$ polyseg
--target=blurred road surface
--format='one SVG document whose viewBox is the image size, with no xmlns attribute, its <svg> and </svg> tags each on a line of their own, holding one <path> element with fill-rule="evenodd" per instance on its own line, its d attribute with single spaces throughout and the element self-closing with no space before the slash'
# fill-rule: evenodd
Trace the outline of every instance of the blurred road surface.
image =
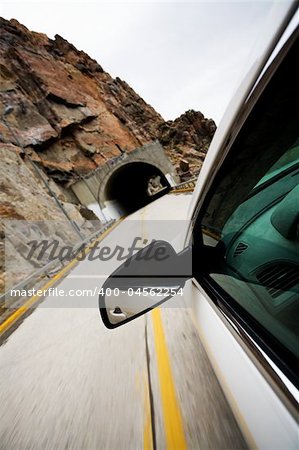
<svg viewBox="0 0 299 450">
<path fill-rule="evenodd" d="M 47 297 L 10 335 L 0 348 L 0 370 L 1 374 L 0 397 L 0 449 L 129 449 L 222 449 L 245 448 L 245 444 L 209 362 L 192 321 L 184 298 L 180 300 L 179 308 L 160 308 L 116 330 L 106 330 L 99 317 L 96 296 L 75 298 Z M 100 245 L 129 245 L 134 237 L 171 239 L 175 242 L 177 231 L 185 225 L 177 221 L 186 213 L 191 196 L 186 194 L 166 195 L 124 220 L 104 238 Z M 59 288 L 68 291 L 71 287 L 93 289 L 103 283 L 105 277 L 121 263 L 114 260 L 104 262 L 85 260 L 78 264 L 67 277 L 59 283 Z"/>
</svg>

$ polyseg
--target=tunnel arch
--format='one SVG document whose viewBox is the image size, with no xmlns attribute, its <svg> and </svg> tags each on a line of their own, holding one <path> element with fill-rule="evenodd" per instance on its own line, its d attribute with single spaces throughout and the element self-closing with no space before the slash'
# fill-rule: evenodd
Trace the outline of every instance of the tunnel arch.
<svg viewBox="0 0 299 450">
<path fill-rule="evenodd" d="M 112 218 L 117 218 L 121 216 L 130 214 L 165 194 L 170 187 L 170 185 L 163 171 L 158 167 L 149 163 L 141 161 L 133 161 L 122 165 L 109 174 L 102 188 L 99 192 L 99 203 L 105 215 Z"/>
</svg>

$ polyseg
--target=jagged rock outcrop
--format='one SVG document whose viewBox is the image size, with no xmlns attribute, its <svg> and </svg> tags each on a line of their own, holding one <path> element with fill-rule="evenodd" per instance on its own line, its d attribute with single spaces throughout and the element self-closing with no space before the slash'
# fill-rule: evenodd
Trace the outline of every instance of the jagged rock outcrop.
<svg viewBox="0 0 299 450">
<path fill-rule="evenodd" d="M 159 114 L 139 96 L 133 90 L 127 83 L 118 78 L 114 79 L 94 60 L 58 35 L 52 40 L 43 34 L 32 32 L 15 20 L 7 21 L 0 18 L 0 98 L 2 106 L 1 115 L 6 104 L 14 108 L 6 119 L 12 130 L 0 122 L 1 141 L 17 144 L 16 139 L 24 146 L 34 150 L 33 156 L 50 175 L 61 183 L 68 183 L 80 175 L 88 172 L 112 158 L 120 154 L 120 150 L 129 151 L 154 139 L 159 139 L 168 151 L 170 157 L 175 163 L 181 154 L 192 162 L 191 166 L 195 168 L 197 155 L 187 151 L 205 152 L 215 129 L 214 121 L 206 120 L 200 112 L 189 111 L 174 121 L 165 122 Z"/>
<path fill-rule="evenodd" d="M 216 127 L 212 120 L 206 120 L 201 112 L 189 111 L 174 121 L 167 122 L 126 83 L 119 78 L 114 79 L 94 60 L 58 35 L 52 40 L 43 34 L 30 31 L 14 19 L 8 21 L 0 18 L 0 170 L 1 182 L 0 205 L 0 218 L 32 220 L 51 220 L 61 222 L 61 212 L 42 181 L 33 170 L 32 161 L 71 216 L 89 233 L 92 228 L 85 224 L 92 216 L 66 188 L 78 179 L 123 152 L 128 152 L 158 138 L 183 179 L 197 174 Z M 50 231 L 55 235 L 59 230 L 54 228 Z M 0 233 L 4 234 L 3 224 Z"/>
<path fill-rule="evenodd" d="M 215 122 L 211 119 L 206 119 L 202 113 L 193 110 L 189 110 L 173 121 L 169 121 L 161 123 L 158 128 L 158 134 L 160 142 L 166 148 L 169 155 L 172 160 L 176 164 L 178 172 L 182 171 L 183 173 L 190 172 L 190 175 L 197 175 L 216 129 Z M 188 162 L 188 169 L 185 163 Z M 184 166 L 187 169 L 183 170 Z"/>
</svg>

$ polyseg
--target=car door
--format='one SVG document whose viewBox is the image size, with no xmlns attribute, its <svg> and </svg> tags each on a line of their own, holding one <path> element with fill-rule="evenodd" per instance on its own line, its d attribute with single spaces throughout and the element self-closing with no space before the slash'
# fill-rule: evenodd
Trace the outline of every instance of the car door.
<svg viewBox="0 0 299 450">
<path fill-rule="evenodd" d="M 298 324 L 299 310 L 299 101 L 297 63 L 299 51 L 298 28 L 288 40 L 254 88 L 239 115 L 243 123 L 236 134 L 232 128 L 226 137 L 225 149 L 218 155 L 218 159 L 225 157 L 213 175 L 211 163 L 207 171 L 213 179 L 205 195 L 201 195 L 192 215 L 193 262 L 194 282 L 191 295 L 196 323 L 213 365 L 242 430 L 249 443 L 260 448 L 298 448 L 298 382 L 299 336 Z"/>
</svg>

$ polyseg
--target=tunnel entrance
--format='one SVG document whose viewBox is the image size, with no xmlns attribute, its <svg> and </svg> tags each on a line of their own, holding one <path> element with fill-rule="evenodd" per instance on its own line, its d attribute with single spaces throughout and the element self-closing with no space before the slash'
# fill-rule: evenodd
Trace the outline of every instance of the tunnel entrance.
<svg viewBox="0 0 299 450">
<path fill-rule="evenodd" d="M 169 190 L 170 185 L 162 171 L 153 165 L 141 162 L 132 162 L 122 166 L 111 175 L 107 182 L 104 193 L 104 209 L 111 218 L 117 218 L 121 216 L 130 214 L 165 194 Z"/>
</svg>

